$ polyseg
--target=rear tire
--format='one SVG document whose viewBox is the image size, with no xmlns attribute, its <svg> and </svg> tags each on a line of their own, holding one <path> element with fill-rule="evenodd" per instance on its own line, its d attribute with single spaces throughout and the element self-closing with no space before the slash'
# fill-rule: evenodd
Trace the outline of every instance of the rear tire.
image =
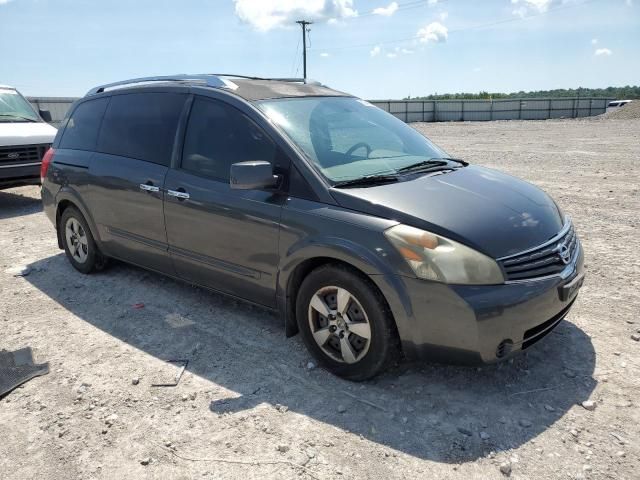
<svg viewBox="0 0 640 480">
<path fill-rule="evenodd" d="M 80 272 L 86 274 L 102 269 L 106 264 L 106 259 L 99 250 L 96 244 L 86 221 L 84 217 L 77 208 L 71 206 L 66 208 L 60 218 L 58 227 L 62 239 L 62 243 L 67 257 L 74 268 Z"/>
<path fill-rule="evenodd" d="M 300 332 L 307 348 L 320 364 L 337 376 L 354 381 L 362 381 L 373 377 L 387 368 L 399 353 L 396 329 L 391 313 L 380 292 L 367 278 L 342 265 L 326 265 L 313 270 L 303 281 L 298 292 L 296 304 L 296 316 Z"/>
</svg>

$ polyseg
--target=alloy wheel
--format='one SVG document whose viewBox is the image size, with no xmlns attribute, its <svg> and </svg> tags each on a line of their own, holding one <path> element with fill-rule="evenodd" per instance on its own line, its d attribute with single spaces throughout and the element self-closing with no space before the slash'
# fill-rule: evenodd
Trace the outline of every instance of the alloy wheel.
<svg viewBox="0 0 640 480">
<path fill-rule="evenodd" d="M 65 227 L 65 235 L 68 248 L 73 259 L 79 263 L 84 263 L 87 259 L 89 250 L 87 234 L 78 220 L 71 216 L 67 221 Z"/>
<path fill-rule="evenodd" d="M 370 346 L 372 333 L 368 317 L 357 298 L 346 289 L 334 286 L 328 286 L 320 289 L 312 296 L 308 311 L 308 319 L 313 338 L 322 351 L 336 361 L 352 364 L 357 362 L 365 356 Z"/>
</svg>

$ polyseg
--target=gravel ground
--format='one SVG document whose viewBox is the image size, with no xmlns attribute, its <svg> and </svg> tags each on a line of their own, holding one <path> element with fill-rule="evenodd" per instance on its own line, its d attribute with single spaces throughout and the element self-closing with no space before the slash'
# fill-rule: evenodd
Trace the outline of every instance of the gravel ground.
<svg viewBox="0 0 640 480">
<path fill-rule="evenodd" d="M 38 188 L 26 187 L 0 191 L 0 347 L 12 350 L 31 345 L 38 362 L 50 361 L 51 374 L 34 379 L 0 400 L 0 479 L 202 478 L 207 479 L 406 479 L 418 478 L 461 479 L 524 478 L 538 479 L 577 478 L 640 479 L 640 343 L 630 337 L 640 330 L 639 299 L 640 120 L 568 120 L 560 121 L 424 124 L 415 126 L 454 155 L 528 179 L 548 191 L 574 219 L 586 250 L 587 280 L 569 317 L 545 340 L 511 362 L 478 369 L 431 364 L 401 365 L 365 384 L 348 383 L 314 367 L 299 338 L 285 339 L 281 322 L 271 313 L 120 263 L 97 275 L 84 276 L 74 271 L 56 246 L 53 228 L 41 211 Z M 174 375 L 169 359 L 190 360 L 178 387 L 154 387 L 150 384 Z M 14 277 L 6 270 L 25 264 L 32 270 L 26 277 Z"/>
</svg>

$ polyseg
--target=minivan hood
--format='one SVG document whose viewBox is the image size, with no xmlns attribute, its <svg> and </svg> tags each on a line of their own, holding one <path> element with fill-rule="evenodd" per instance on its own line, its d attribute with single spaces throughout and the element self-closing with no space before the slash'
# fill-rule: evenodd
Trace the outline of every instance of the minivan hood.
<svg viewBox="0 0 640 480">
<path fill-rule="evenodd" d="M 13 146 L 37 144 L 52 143 L 57 131 L 54 127 L 46 123 L 40 122 L 36 123 L 26 122 L 3 122 L 0 122 L 0 146 Z"/>
<path fill-rule="evenodd" d="M 541 244 L 555 236 L 562 228 L 564 222 L 561 213 L 554 202 L 545 192 L 531 184 L 506 174 L 485 167 L 469 166 L 448 173 L 425 175 L 411 180 L 362 188 L 333 188 L 331 192 L 338 203 L 343 207 L 390 219 L 430 231 L 464 243 L 494 258 L 498 258 L 523 251 Z"/>
</svg>

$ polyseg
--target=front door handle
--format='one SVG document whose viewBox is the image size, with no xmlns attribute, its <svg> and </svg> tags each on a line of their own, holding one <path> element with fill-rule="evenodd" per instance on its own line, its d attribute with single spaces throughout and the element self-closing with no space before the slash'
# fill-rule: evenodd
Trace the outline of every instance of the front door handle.
<svg viewBox="0 0 640 480">
<path fill-rule="evenodd" d="M 147 184 L 140 184 L 139 187 L 142 190 L 150 192 L 159 192 L 159 187 Z"/>
<path fill-rule="evenodd" d="M 175 197 L 181 200 L 188 199 L 190 198 L 190 194 L 181 189 L 179 190 L 172 190 L 168 189 L 167 191 L 167 195 Z"/>
</svg>

